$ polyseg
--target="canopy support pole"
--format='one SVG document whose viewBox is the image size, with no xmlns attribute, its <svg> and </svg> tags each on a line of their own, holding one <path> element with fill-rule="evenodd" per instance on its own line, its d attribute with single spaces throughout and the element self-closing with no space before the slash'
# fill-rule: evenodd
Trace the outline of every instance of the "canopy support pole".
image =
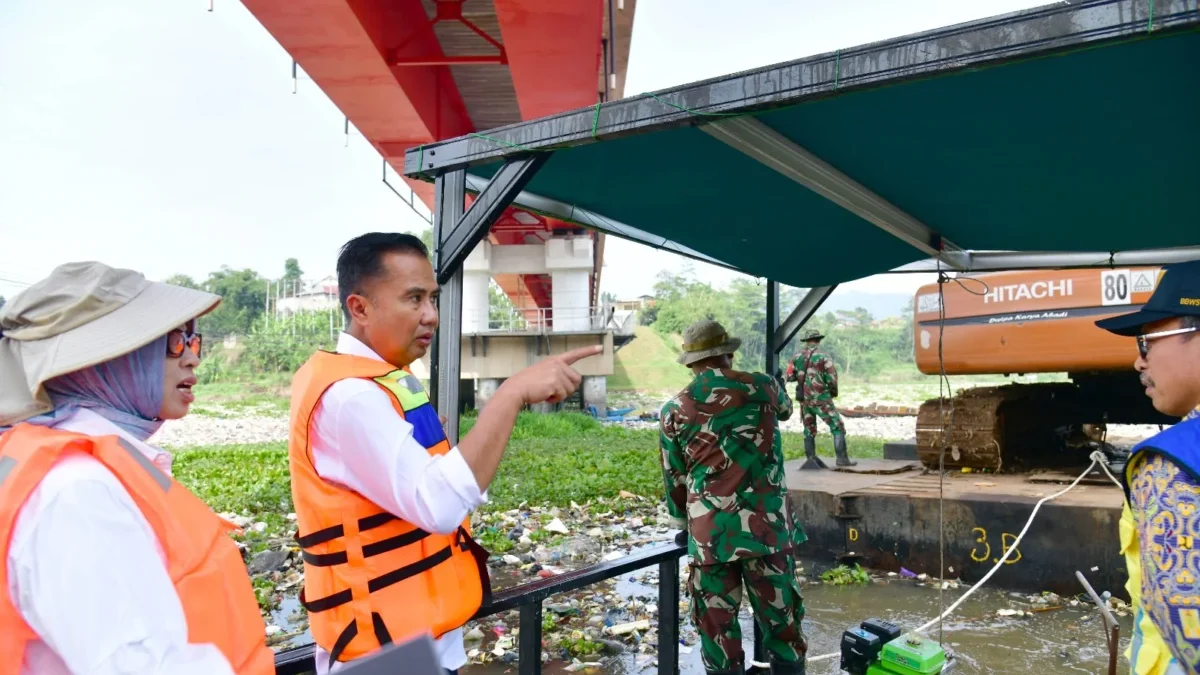
<svg viewBox="0 0 1200 675">
<path fill-rule="evenodd" d="M 700 130 L 867 221 L 930 256 L 943 258 L 945 266 L 957 268 L 956 256 L 952 255 L 958 248 L 933 230 L 810 152 L 753 117 L 739 117 L 703 125 Z"/>
<path fill-rule="evenodd" d="M 774 346 L 773 338 L 778 329 L 780 304 L 779 299 L 779 285 L 777 281 L 768 280 L 767 285 L 765 342 L 765 366 L 767 375 L 774 376 L 779 368 L 778 350 Z"/>
<path fill-rule="evenodd" d="M 820 287 L 810 289 L 794 310 L 772 334 L 773 336 L 770 349 L 777 353 L 784 349 L 788 343 L 816 312 L 838 286 L 836 285 Z"/>
<path fill-rule="evenodd" d="M 451 447 L 457 445 L 459 425 L 458 411 L 462 314 L 462 292 L 463 276 L 460 261 L 448 280 L 441 282 L 441 292 L 438 303 L 439 325 L 432 347 L 430 382 L 430 396 L 440 414 L 446 418 L 445 429 Z M 439 272 L 444 268 L 443 261 L 444 243 L 452 229 L 450 225 L 457 223 L 462 219 L 465 202 L 465 170 L 459 169 L 438 176 L 435 181 L 433 236 L 434 241 L 433 262 L 435 270 Z"/>
</svg>

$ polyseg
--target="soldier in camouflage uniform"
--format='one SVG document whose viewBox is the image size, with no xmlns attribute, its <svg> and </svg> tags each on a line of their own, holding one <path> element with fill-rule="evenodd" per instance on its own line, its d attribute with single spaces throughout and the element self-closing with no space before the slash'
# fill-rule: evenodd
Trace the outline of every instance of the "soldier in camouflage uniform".
<svg viewBox="0 0 1200 675">
<path fill-rule="evenodd" d="M 662 408 L 660 443 L 664 467 L 668 510 L 678 526 L 690 532 L 688 585 L 693 619 L 701 638 L 702 660 L 708 674 L 744 673 L 742 635 L 738 618 L 744 583 L 754 615 L 765 636 L 764 646 L 770 653 L 771 673 L 804 673 L 807 646 L 801 627 L 804 611 L 791 550 L 807 539 L 788 506 L 778 421 L 789 419 L 793 408 L 782 383 L 764 374 L 732 370 L 732 355 L 741 344 L 714 321 L 701 321 L 686 330 L 680 363 L 690 367 L 696 376 L 692 383 Z"/>
<path fill-rule="evenodd" d="M 832 358 L 818 346 L 824 337 L 818 330 L 810 329 L 803 336 L 806 345 L 802 351 L 794 356 L 787 369 L 787 381 L 798 381 L 796 399 L 800 405 L 803 417 L 805 454 L 808 459 L 802 469 L 828 468 L 816 453 L 817 416 L 824 421 L 833 435 L 837 467 L 852 466 L 858 464 L 848 458 L 844 425 L 833 401 L 838 394 L 837 372 Z"/>
</svg>

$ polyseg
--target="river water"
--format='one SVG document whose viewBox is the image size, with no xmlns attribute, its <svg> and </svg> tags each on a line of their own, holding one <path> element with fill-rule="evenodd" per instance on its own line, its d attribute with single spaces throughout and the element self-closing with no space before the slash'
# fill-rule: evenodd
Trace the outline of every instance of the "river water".
<svg viewBox="0 0 1200 675">
<path fill-rule="evenodd" d="M 944 672 L 959 675 L 978 675 L 996 673 L 1023 673 L 1051 675 L 1107 673 L 1108 655 L 1099 614 L 1082 596 L 1074 607 L 1066 597 L 1054 608 L 1031 604 L 1029 595 L 983 588 L 971 596 L 943 625 L 942 641 L 951 661 Z M 842 632 L 868 618 L 883 618 L 910 631 L 939 614 L 939 601 L 948 606 L 966 591 L 966 587 L 945 590 L 941 601 L 936 584 L 880 575 L 868 586 L 841 586 L 807 583 L 803 586 L 806 615 L 804 626 L 811 657 L 838 651 Z M 599 667 L 576 668 L 576 672 L 639 675 L 658 672 L 654 649 L 647 645 L 640 650 L 631 645 L 625 653 L 596 658 Z M 599 592 L 618 595 L 625 601 L 657 602 L 657 571 L 642 571 L 626 575 Z M 704 675 L 693 623 L 684 611 L 681 618 L 681 673 Z M 510 661 L 470 665 L 461 670 L 466 675 L 516 673 L 515 654 L 509 654 Z M 580 600 L 585 615 L 589 604 L 599 600 L 596 587 L 549 598 L 544 606 Z M 840 672 L 837 658 L 809 664 L 809 675 L 831 675 Z M 752 618 L 744 606 L 741 619 L 748 658 L 752 653 Z M 505 573 L 502 567 L 492 579 L 499 589 L 528 581 Z M 546 674 L 570 672 L 568 662 L 557 658 L 543 665 Z M 490 652 L 495 642 L 494 623 L 484 622 L 487 638 L 478 647 Z M 610 623 L 622 622 L 624 611 L 609 601 L 606 608 Z M 276 615 L 279 625 L 287 626 L 287 614 L 295 607 L 294 601 L 287 601 Z M 1123 651 L 1131 628 L 1131 617 L 1120 618 Z M 1026 616 L 999 616 L 1000 610 L 1020 610 Z M 307 632 L 292 642 L 301 645 L 311 639 Z M 1129 670 L 1122 657 L 1117 672 Z M 508 616 L 507 625 L 516 628 L 515 616 Z M 936 626 L 926 636 L 939 639 Z M 809 571 L 815 575 L 815 565 L 808 562 Z"/>
</svg>

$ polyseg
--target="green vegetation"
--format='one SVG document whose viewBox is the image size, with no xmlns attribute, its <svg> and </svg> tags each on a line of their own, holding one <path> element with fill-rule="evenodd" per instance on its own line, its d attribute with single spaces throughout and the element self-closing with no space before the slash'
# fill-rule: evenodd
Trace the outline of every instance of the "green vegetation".
<svg viewBox="0 0 1200 675">
<path fill-rule="evenodd" d="M 267 524 L 268 531 L 276 531 L 284 527 L 287 514 L 292 511 L 292 505 L 286 443 L 209 446 L 190 448 L 176 452 L 173 467 L 174 476 L 219 514 L 227 512 L 250 515 Z M 255 554 L 261 547 L 263 537 L 249 528 L 246 533 L 246 540 Z"/>
<path fill-rule="evenodd" d="M 268 376 L 261 376 L 245 382 L 222 381 L 200 384 L 195 387 L 197 401 L 191 409 L 190 414 L 208 417 L 227 418 L 248 416 L 287 417 L 289 410 L 290 375 L 281 373 Z"/>
<path fill-rule="evenodd" d="M 766 285 L 750 279 L 736 278 L 727 289 L 714 288 L 710 283 L 697 279 L 691 266 L 686 264 L 680 273 L 663 271 L 655 284 L 656 305 L 643 313 L 642 320 L 661 336 L 678 342 L 678 337 L 692 322 L 706 318 L 720 321 L 730 332 L 744 340 L 737 362 L 743 369 L 761 369 L 765 361 Z M 867 310 L 859 308 L 853 311 L 830 312 L 813 317 L 807 327 L 822 330 L 826 337 L 822 345 L 833 358 L 842 377 L 848 380 L 871 381 L 882 376 L 904 373 L 906 381 L 922 378 L 913 365 L 913 347 L 911 308 L 899 319 L 876 321 Z M 804 293 L 799 289 L 783 288 L 779 304 L 786 309 L 797 305 Z M 798 342 L 794 339 L 783 351 L 784 358 L 798 351 Z M 648 389 L 638 381 L 632 388 Z"/>
<path fill-rule="evenodd" d="M 613 425 L 603 425 L 586 415 L 575 413 L 544 415 L 524 412 L 519 418 L 514 437 L 489 490 L 489 510 L 509 510 L 523 502 L 563 507 L 596 499 L 617 497 L 622 490 L 654 499 L 662 499 L 663 486 L 656 429 L 630 429 Z M 263 444 L 197 447 L 177 450 L 174 467 L 175 476 L 216 511 L 253 514 L 274 530 L 292 509 L 285 442 Z M 853 437 L 847 440 L 852 457 L 881 457 L 883 440 Z M 801 434 L 784 434 L 785 458 L 796 459 L 804 456 Z M 828 433 L 818 436 L 818 450 L 832 456 L 832 443 Z M 469 417 L 463 420 L 464 431 L 469 430 L 474 420 Z"/>
<path fill-rule="evenodd" d="M 648 327 L 640 326 L 635 330 L 636 339 L 615 353 L 614 375 L 608 378 L 608 390 L 633 390 L 657 392 L 674 392 L 683 389 L 690 380 L 690 372 L 677 362 L 680 340 L 677 336 L 666 337 Z"/>
<path fill-rule="evenodd" d="M 840 565 L 838 567 L 828 570 L 821 575 L 822 582 L 832 585 L 865 585 L 869 584 L 871 580 L 869 574 L 856 564 L 852 566 Z"/>
</svg>

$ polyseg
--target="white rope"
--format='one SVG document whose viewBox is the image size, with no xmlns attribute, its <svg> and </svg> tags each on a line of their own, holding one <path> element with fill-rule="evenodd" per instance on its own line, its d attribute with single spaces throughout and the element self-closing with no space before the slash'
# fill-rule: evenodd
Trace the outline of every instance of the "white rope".
<svg viewBox="0 0 1200 675">
<path fill-rule="evenodd" d="M 1094 451 L 1090 456 L 1092 464 L 1072 482 L 1069 486 L 1058 492 L 1043 498 L 1037 502 L 1028 520 L 1015 540 L 989 572 L 938 617 L 916 629 L 916 633 L 922 633 L 951 614 L 969 597 L 977 590 L 983 586 L 1005 562 L 1011 553 L 1016 549 L 1028 530 L 1042 505 L 1067 493 L 1072 489 L 1098 465 L 1100 466 L 1117 487 L 1123 490 L 1123 486 L 1107 467 L 1106 459 L 1100 451 Z M 805 659 L 809 663 L 832 659 L 840 656 L 840 652 L 834 652 Z"/>
</svg>

